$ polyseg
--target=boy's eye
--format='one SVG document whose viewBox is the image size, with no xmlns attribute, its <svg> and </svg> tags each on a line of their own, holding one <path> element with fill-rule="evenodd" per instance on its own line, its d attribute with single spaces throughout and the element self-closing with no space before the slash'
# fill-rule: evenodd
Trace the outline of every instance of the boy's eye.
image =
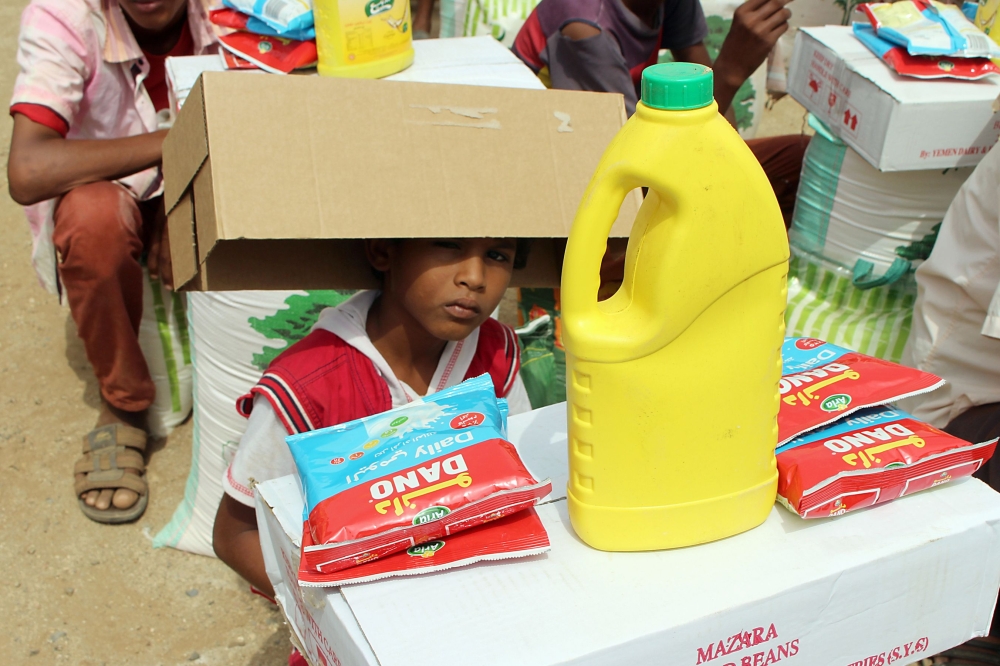
<svg viewBox="0 0 1000 666">
<path fill-rule="evenodd" d="M 492 260 L 500 262 L 506 262 L 511 260 L 508 253 L 496 250 L 490 250 L 486 255 Z"/>
</svg>

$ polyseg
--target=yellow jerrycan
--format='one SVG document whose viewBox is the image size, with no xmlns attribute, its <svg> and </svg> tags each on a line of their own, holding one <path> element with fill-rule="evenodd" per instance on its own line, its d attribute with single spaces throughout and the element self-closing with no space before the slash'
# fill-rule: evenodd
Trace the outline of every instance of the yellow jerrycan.
<svg viewBox="0 0 1000 666">
<path fill-rule="evenodd" d="M 410 0 L 314 0 L 313 6 L 318 56 L 318 73 L 323 76 L 358 78 L 381 78 L 398 72 L 410 66 L 414 58 L 410 9 Z"/>
<path fill-rule="evenodd" d="M 743 140 L 719 113 L 713 98 L 713 70 L 697 64 L 671 63 L 652 66 L 643 72 L 639 107 L 606 150 L 581 202 L 568 239 L 562 275 L 563 344 L 566 349 L 570 478 L 567 491 L 570 520 L 580 538 L 594 548 L 610 551 L 639 551 L 681 547 L 720 539 L 755 527 L 765 520 L 775 500 L 777 484 L 775 449 L 789 249 L 780 209 L 763 170 Z M 638 187 L 649 188 L 629 235 L 623 285 L 610 299 L 598 302 L 599 269 L 609 235 L 626 194 Z"/>
</svg>

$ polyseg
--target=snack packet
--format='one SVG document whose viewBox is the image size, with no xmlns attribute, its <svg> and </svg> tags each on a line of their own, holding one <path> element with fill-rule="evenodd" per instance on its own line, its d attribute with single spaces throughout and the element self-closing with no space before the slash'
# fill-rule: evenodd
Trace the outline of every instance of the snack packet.
<svg viewBox="0 0 1000 666">
<path fill-rule="evenodd" d="M 854 23 L 853 28 L 854 35 L 870 50 L 899 74 L 922 79 L 951 78 L 973 80 L 985 77 L 992 73 L 1000 73 L 1000 68 L 987 58 L 955 58 L 947 56 L 917 56 L 909 54 L 904 48 L 884 40 L 877 36 L 873 28 L 869 25 L 861 23 Z"/>
<path fill-rule="evenodd" d="M 314 20 L 311 0 L 223 0 L 223 5 L 253 17 L 264 23 L 274 30 L 279 36 L 288 37 L 292 34 L 299 34 L 310 29 L 314 29 Z"/>
<path fill-rule="evenodd" d="M 280 33 L 265 22 L 253 16 L 248 15 L 234 9 L 225 7 L 220 9 L 211 10 L 208 17 L 212 23 L 220 26 L 267 36 L 278 36 L 299 41 L 312 40 L 316 38 L 314 26 L 304 30 L 290 30 Z"/>
<path fill-rule="evenodd" d="M 468 565 L 476 562 L 518 558 L 540 554 L 549 550 L 550 544 L 546 530 L 534 509 L 528 509 L 453 535 L 415 545 L 404 551 L 356 566 L 330 573 L 319 573 L 307 566 L 303 557 L 298 576 L 299 583 L 304 586 L 325 587 L 369 582 L 390 577 L 430 573 Z M 313 545 L 307 531 L 303 535 L 303 548 Z"/>
<path fill-rule="evenodd" d="M 875 407 L 859 412 L 828 427 L 805 434 L 778 448 L 776 453 L 779 476 L 778 500 L 790 510 L 805 518 L 828 517 L 885 502 L 974 473 L 993 455 L 998 440 L 974 444 L 949 435 L 894 407 Z"/>
<path fill-rule="evenodd" d="M 398 409 L 332 427 L 287 437 L 287 441 L 299 472 L 305 495 L 304 526 L 313 544 L 303 550 L 303 559 L 311 569 L 325 573 L 361 564 L 531 507 L 551 491 L 551 481 L 537 482 L 523 464 L 514 446 L 505 440 L 504 418 L 489 375 L 482 375 Z"/>
<path fill-rule="evenodd" d="M 801 434 L 833 422 L 863 408 L 881 405 L 935 390 L 944 384 L 943 380 L 932 374 L 855 352 L 812 338 L 786 338 L 782 347 L 782 377 L 779 383 L 781 399 L 778 415 L 779 447 Z"/>
<path fill-rule="evenodd" d="M 262 71 L 256 65 L 228 51 L 224 50 L 221 53 L 227 70 L 253 70 Z"/>
<path fill-rule="evenodd" d="M 243 32 L 236 32 L 218 37 L 224 49 L 262 69 L 272 73 L 285 74 L 297 69 L 315 66 L 317 59 L 316 42 L 308 41 L 299 42 L 279 37 L 273 37 Z"/>
<path fill-rule="evenodd" d="M 1000 48 L 967 18 L 960 8 L 931 0 L 901 0 L 893 3 L 870 3 L 860 5 L 879 37 L 904 47 L 912 55 L 950 56 L 958 58 L 979 57 L 991 58 L 1000 56 Z"/>
</svg>

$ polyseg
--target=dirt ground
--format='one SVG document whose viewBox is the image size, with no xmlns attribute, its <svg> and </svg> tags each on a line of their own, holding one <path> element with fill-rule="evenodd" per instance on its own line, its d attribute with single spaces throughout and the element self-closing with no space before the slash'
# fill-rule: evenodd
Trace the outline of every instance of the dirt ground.
<svg viewBox="0 0 1000 666">
<path fill-rule="evenodd" d="M 249 593 L 247 585 L 218 560 L 150 546 L 152 535 L 168 522 L 183 493 L 192 451 L 190 422 L 176 430 L 165 442 L 156 442 L 149 464 L 150 504 L 143 518 L 133 525 L 105 526 L 90 521 L 79 512 L 72 490 L 72 466 L 79 454 L 81 436 L 94 424 L 99 394 L 67 310 L 38 286 L 30 262 L 30 239 L 22 211 L 7 195 L 6 166 L 11 119 L 0 113 L 0 304 L 0 540 L 0 640 L 0 662 L 7 664 L 196 664 L 276 666 L 288 662 L 287 630 L 279 613 L 266 601 Z M 27 0 L 0 0 L 0 99 L 9 99 L 17 69 L 15 60 L 19 15 Z M 765 117 L 761 135 L 801 131 L 803 124 L 802 108 L 785 98 Z"/>
</svg>

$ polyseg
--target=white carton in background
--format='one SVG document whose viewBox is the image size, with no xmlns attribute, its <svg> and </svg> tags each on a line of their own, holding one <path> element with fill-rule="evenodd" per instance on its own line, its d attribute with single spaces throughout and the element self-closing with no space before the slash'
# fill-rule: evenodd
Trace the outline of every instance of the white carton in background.
<svg viewBox="0 0 1000 666">
<path fill-rule="evenodd" d="M 312 664 L 407 666 L 419 664 L 497 666 L 661 664 L 665 666 L 859 666 L 912 663 L 987 632 L 1000 583 L 1000 496 L 976 479 L 966 479 L 877 507 L 833 519 L 805 521 L 776 506 L 763 526 L 732 538 L 691 548 L 645 553 L 606 553 L 583 546 L 570 527 L 565 504 L 566 459 L 565 404 L 510 418 L 510 435 L 527 465 L 537 477 L 552 476 L 554 493 L 537 509 L 553 544 L 549 554 L 501 563 L 483 563 L 436 574 L 392 579 L 340 588 L 306 590 L 295 584 L 301 529 L 302 496 L 292 476 L 259 484 L 257 509 L 266 566 L 281 605 Z"/>
<path fill-rule="evenodd" d="M 978 81 L 962 81 L 947 79 L 923 80 L 898 76 L 855 38 L 849 26 L 828 26 L 815 28 L 801 28 L 797 33 L 788 82 L 788 93 L 829 126 L 832 131 L 873 165 L 884 172 L 974 166 L 1000 139 L 1000 110 L 994 105 L 1000 95 L 1000 77 L 993 75 Z"/>
</svg>

